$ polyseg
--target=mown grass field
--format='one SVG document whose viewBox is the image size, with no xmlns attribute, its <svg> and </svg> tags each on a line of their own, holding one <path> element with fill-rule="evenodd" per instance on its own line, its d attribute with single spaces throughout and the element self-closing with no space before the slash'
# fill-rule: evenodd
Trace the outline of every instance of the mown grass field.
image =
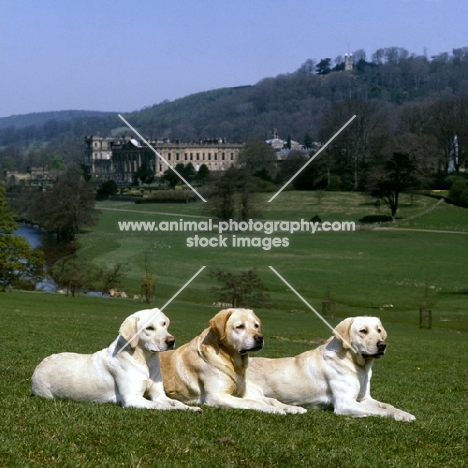
<svg viewBox="0 0 468 468">
<path fill-rule="evenodd" d="M 201 215 L 201 205 L 134 205 L 126 203 L 104 203 L 102 207 L 129 211 L 102 210 L 100 223 L 81 238 L 85 254 L 99 264 L 128 262 L 130 266 L 124 288 L 130 294 L 139 292 L 139 285 L 144 273 L 144 250 L 151 248 L 151 265 L 156 275 L 157 296 L 151 307 L 161 306 L 203 265 L 208 266 L 165 310 L 179 346 L 203 330 L 217 310 L 207 289 L 213 284 L 207 271 L 215 267 L 237 271 L 255 266 L 270 291 L 275 307 L 256 310 L 262 321 L 266 344 L 261 356 L 275 357 L 293 355 L 314 347 L 331 332 L 269 269 L 273 265 L 318 311 L 328 287 L 337 301 L 337 315 L 331 325 L 350 315 L 378 315 L 389 333 L 387 355 L 375 363 L 371 395 L 416 415 L 416 423 L 408 424 L 375 417 L 360 419 L 341 417 L 326 411 L 310 411 L 304 415 L 274 416 L 251 411 L 234 411 L 205 408 L 201 414 L 123 409 L 116 406 L 47 401 L 31 396 L 30 379 L 36 365 L 47 355 L 60 351 L 93 352 L 110 345 L 126 315 L 147 306 L 139 300 L 64 296 L 53 294 L 18 292 L 0 294 L 2 350 L 0 361 L 2 416 L 0 420 L 0 466 L 10 467 L 117 467 L 355 467 L 384 466 L 459 467 L 466 466 L 468 429 L 466 422 L 468 367 L 467 270 L 468 210 L 442 205 L 419 217 L 437 202 L 431 198 L 417 197 L 413 205 L 403 205 L 397 230 L 364 230 L 345 232 L 289 235 L 290 247 L 282 249 L 189 249 L 185 244 L 188 233 L 120 233 L 117 220 L 170 220 L 169 214 Z M 319 214 L 323 220 L 358 220 L 363 216 L 377 213 L 373 204 L 356 194 L 325 194 L 320 206 L 313 196 L 286 191 L 272 205 L 264 204 L 264 219 L 294 220 Z M 427 283 L 433 312 L 433 330 L 418 328 L 418 309 Z"/>
<path fill-rule="evenodd" d="M 214 248 L 187 248 L 186 241 L 195 233 L 181 232 L 120 232 L 117 221 L 145 221 L 202 220 L 174 214 L 203 216 L 201 203 L 186 205 L 136 205 L 128 203 L 103 203 L 100 223 L 82 238 L 83 252 L 99 265 L 122 262 L 129 266 L 124 288 L 128 294 L 139 294 L 144 271 L 145 251 L 150 252 L 151 272 L 156 275 L 156 294 L 159 301 L 167 300 L 203 266 L 207 267 L 180 296 L 181 300 L 210 305 L 214 300 L 207 290 L 214 284 L 208 272 L 216 268 L 233 271 L 255 268 L 267 286 L 278 310 L 288 311 L 305 308 L 269 268 L 270 264 L 318 310 L 329 289 L 337 303 L 337 310 L 345 315 L 372 313 L 386 305 L 392 305 L 391 312 L 395 319 L 418 321 L 417 315 L 427 286 L 429 293 L 429 301 L 439 326 L 468 331 L 468 324 L 465 316 L 468 281 L 465 264 L 468 257 L 468 210 L 447 205 L 437 205 L 437 200 L 426 197 L 416 197 L 411 207 L 408 199 L 403 199 L 397 226 L 399 230 L 358 230 L 354 232 L 276 233 L 269 236 L 262 234 L 249 234 L 253 237 L 288 237 L 290 246 L 269 249 L 228 247 Z M 311 193 L 284 192 L 272 204 L 262 202 L 263 220 L 308 220 L 315 215 L 320 215 L 323 221 L 353 221 L 357 223 L 364 216 L 377 213 L 375 206 L 360 194 L 326 193 L 320 205 Z M 447 232 L 433 232 L 405 229 L 427 229 Z M 197 233 L 209 237 L 217 234 Z"/>
<path fill-rule="evenodd" d="M 468 456 L 466 414 L 468 407 L 466 395 L 468 345 L 465 334 L 446 329 L 421 330 L 409 320 L 401 324 L 390 316 L 383 319 L 389 335 L 389 351 L 374 367 L 373 396 L 415 414 L 417 422 L 409 424 L 374 417 L 362 419 L 340 417 L 326 411 L 310 411 L 304 415 L 275 416 L 251 411 L 221 410 L 205 408 L 200 415 L 189 412 L 163 412 L 127 409 L 112 405 L 85 404 L 65 401 L 54 402 L 32 397 L 30 393 L 30 378 L 35 367 L 45 355 L 61 351 L 92 352 L 108 346 L 115 336 L 122 320 L 142 305 L 129 300 L 82 297 L 73 299 L 57 295 L 15 292 L 2 295 L 1 328 L 2 332 L 1 383 L 2 417 L 0 421 L 0 449 L 1 467 L 40 467 L 49 466 L 72 467 L 259 467 L 359 467 L 380 466 L 463 467 Z M 276 310 L 259 312 L 266 338 L 265 356 L 291 355 L 316 346 L 316 341 L 330 334 L 312 314 L 290 314 Z M 166 311 L 172 320 L 171 330 L 180 345 L 201 331 L 217 308 L 178 301 L 171 304 Z"/>
</svg>

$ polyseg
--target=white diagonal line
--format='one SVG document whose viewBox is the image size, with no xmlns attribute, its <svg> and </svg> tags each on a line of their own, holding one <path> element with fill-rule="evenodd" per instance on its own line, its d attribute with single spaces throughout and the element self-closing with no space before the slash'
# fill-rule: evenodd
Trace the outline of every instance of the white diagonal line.
<svg viewBox="0 0 468 468">
<path fill-rule="evenodd" d="M 166 302 L 161 308 L 160 311 L 164 310 L 166 306 L 167 306 L 184 290 L 206 267 L 207 266 L 202 266 L 186 283 L 186 284 L 179 289 L 173 296 L 173 297 Z"/>
<path fill-rule="evenodd" d="M 152 147 L 150 143 L 144 138 L 142 136 L 136 129 L 127 122 L 123 116 L 119 114 L 119 118 L 143 141 L 156 155 L 158 157 L 186 184 L 203 202 L 208 202 L 178 171 L 177 173 L 176 169 L 153 147 Z"/>
<path fill-rule="evenodd" d="M 125 345 L 121 347 L 117 353 L 117 355 L 121 353 L 135 337 L 137 337 L 146 326 L 150 323 L 179 295 L 207 266 L 202 266 L 176 293 L 160 308 L 158 312 L 151 317 L 131 338 L 127 341 Z"/>
<path fill-rule="evenodd" d="M 268 266 L 295 294 L 314 312 L 319 319 L 327 325 L 327 327 L 331 329 L 333 333 L 339 337 L 354 353 L 358 353 L 349 342 L 342 336 L 317 312 L 315 308 L 308 303 L 295 289 L 295 288 L 286 281 L 272 266 Z"/>
<path fill-rule="evenodd" d="M 334 136 L 311 157 L 302 167 L 278 190 L 268 201 L 269 202 L 273 201 L 300 173 L 335 139 L 355 118 L 356 116 L 355 114 L 341 129 L 336 132 Z"/>
</svg>

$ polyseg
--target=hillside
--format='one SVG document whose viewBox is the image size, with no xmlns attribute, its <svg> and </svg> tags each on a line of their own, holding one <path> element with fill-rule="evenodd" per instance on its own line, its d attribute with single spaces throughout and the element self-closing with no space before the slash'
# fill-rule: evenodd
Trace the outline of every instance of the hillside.
<svg viewBox="0 0 468 468">
<path fill-rule="evenodd" d="M 198 139 L 223 137 L 236 141 L 244 141 L 252 136 L 267 139 L 275 127 L 282 138 L 290 137 L 302 143 L 307 134 L 319 141 L 324 125 L 324 116 L 335 104 L 347 101 L 372 103 L 374 107 L 390 115 L 407 105 L 417 103 L 427 104 L 468 94 L 468 47 L 432 57 L 414 55 L 401 48 L 389 47 L 377 50 L 368 61 L 363 50 L 355 51 L 353 70 L 345 72 L 343 63 L 338 60 L 323 59 L 319 61 L 308 59 L 295 71 L 272 78 L 266 78 L 254 85 L 212 90 L 191 95 L 172 101 L 167 101 L 126 115 L 127 119 L 149 138 L 167 138 L 193 141 Z M 15 116 L 0 120 L 0 147 L 11 146 L 22 152 L 32 144 L 37 145 L 47 143 L 61 144 L 68 143 L 80 144 L 86 134 L 110 135 L 113 130 L 122 132 L 122 124 L 115 114 L 81 111 L 66 111 Z"/>
<path fill-rule="evenodd" d="M 431 58 L 409 54 L 406 50 L 392 47 L 378 50 L 368 62 L 362 51 L 356 51 L 353 71 L 344 71 L 343 63 L 332 63 L 328 58 L 318 62 L 309 59 L 294 72 L 280 75 L 274 78 L 266 78 L 253 86 L 215 90 L 196 94 L 171 102 L 167 102 L 127 115 L 130 120 L 149 136 L 188 139 L 223 137 L 238 140 L 252 135 L 262 138 L 270 137 L 272 129 L 276 128 L 284 139 L 288 135 L 301 142 L 307 132 L 317 139 L 321 128 L 323 113 L 335 103 L 347 100 L 372 101 L 381 106 L 398 107 L 407 103 L 430 101 L 468 93 L 468 48 L 454 50 L 452 55 L 444 54 Z"/>
<path fill-rule="evenodd" d="M 50 121 L 70 121 L 78 118 L 95 117 L 106 117 L 110 115 L 114 115 L 114 113 L 96 111 L 74 110 L 69 110 L 65 111 L 57 111 L 33 113 L 22 115 L 15 115 L 8 117 L 0 117 L 0 129 L 5 129 L 13 126 L 16 129 L 22 129 L 29 126 L 35 126 L 40 127 Z"/>
</svg>

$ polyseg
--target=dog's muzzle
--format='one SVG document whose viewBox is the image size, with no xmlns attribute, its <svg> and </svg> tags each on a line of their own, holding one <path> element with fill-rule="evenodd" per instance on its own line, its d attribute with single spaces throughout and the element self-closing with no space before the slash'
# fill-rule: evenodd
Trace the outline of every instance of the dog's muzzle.
<svg viewBox="0 0 468 468">
<path fill-rule="evenodd" d="M 168 350 L 170 350 L 174 348 L 175 344 L 175 338 L 171 336 L 167 338 L 166 338 L 165 342 Z"/>
<path fill-rule="evenodd" d="M 261 350 L 262 349 L 264 344 L 264 340 L 263 335 L 259 334 L 255 335 L 254 336 L 254 344 L 251 348 L 247 349 L 244 349 L 240 351 L 241 354 L 245 354 L 249 352 Z"/>
<path fill-rule="evenodd" d="M 367 354 L 361 353 L 362 357 L 367 358 L 373 358 L 377 359 L 384 355 L 387 345 L 385 341 L 381 340 L 377 342 L 377 353 L 373 354 Z"/>
</svg>

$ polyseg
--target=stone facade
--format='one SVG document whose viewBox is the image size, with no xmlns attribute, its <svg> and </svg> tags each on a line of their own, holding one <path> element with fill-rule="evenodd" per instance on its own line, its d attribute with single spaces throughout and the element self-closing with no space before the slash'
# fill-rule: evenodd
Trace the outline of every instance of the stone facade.
<svg viewBox="0 0 468 468">
<path fill-rule="evenodd" d="M 155 177 L 161 177 L 168 168 L 168 164 L 174 167 L 180 163 L 185 165 L 191 162 L 197 172 L 204 163 L 210 171 L 217 172 L 225 170 L 237 162 L 239 153 L 245 145 L 237 143 L 230 143 L 225 140 L 207 140 L 196 143 L 186 143 L 166 141 L 160 141 L 150 142 L 151 146 L 162 156 L 163 160 L 150 148 L 143 142 L 129 137 L 115 138 L 106 138 L 90 136 L 85 139 L 86 146 L 85 155 L 85 162 L 94 176 L 104 179 L 111 179 L 123 183 L 131 183 L 134 179 L 135 172 L 144 164 L 152 171 Z"/>
</svg>

